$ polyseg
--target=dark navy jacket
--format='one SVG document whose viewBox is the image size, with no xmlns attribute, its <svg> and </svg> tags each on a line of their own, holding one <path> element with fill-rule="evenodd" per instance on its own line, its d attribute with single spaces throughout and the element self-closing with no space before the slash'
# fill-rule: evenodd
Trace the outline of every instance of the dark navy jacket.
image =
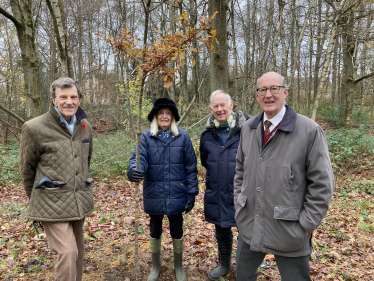
<svg viewBox="0 0 374 281">
<path fill-rule="evenodd" d="M 236 125 L 224 144 L 216 131 L 213 121 L 213 115 L 208 119 L 206 129 L 202 132 L 200 142 L 200 151 L 201 163 L 206 169 L 206 188 L 204 198 L 204 210 L 206 222 L 207 221 L 225 228 L 236 226 L 233 189 L 233 182 L 235 174 L 236 158 L 237 149 L 239 144 L 240 136 L 240 131 L 243 124 L 249 117 L 247 114 L 244 114 L 240 111 L 233 111 L 236 115 Z"/>
<path fill-rule="evenodd" d="M 143 200 L 145 213 L 153 215 L 167 215 L 180 214 L 184 211 L 188 195 L 198 195 L 197 164 L 196 156 L 188 133 L 178 127 L 179 134 L 175 137 L 172 133 L 166 142 L 159 133 L 155 136 L 151 135 L 150 130 L 143 132 L 141 136 L 140 164 L 139 168 L 145 172 L 143 187 Z M 130 181 L 129 172 L 131 169 L 136 167 L 136 147 L 129 163 L 128 174 Z"/>
</svg>

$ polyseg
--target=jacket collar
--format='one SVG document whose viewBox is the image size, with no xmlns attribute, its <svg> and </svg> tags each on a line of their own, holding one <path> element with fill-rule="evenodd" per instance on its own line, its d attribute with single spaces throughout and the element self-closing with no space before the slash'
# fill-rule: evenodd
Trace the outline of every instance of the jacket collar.
<svg viewBox="0 0 374 281">
<path fill-rule="evenodd" d="M 280 130 L 287 132 L 292 132 L 293 129 L 296 121 L 297 115 L 288 105 L 285 105 L 286 109 L 286 112 L 284 116 L 277 129 Z M 259 123 L 263 121 L 263 117 L 264 113 L 263 111 L 262 113 L 258 114 L 249 125 L 250 128 L 255 129 L 257 128 Z"/>
</svg>

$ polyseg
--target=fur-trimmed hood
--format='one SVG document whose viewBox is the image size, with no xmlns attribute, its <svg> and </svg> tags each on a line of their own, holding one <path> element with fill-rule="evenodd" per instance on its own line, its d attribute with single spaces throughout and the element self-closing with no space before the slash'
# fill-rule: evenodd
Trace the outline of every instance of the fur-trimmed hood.
<svg viewBox="0 0 374 281">
<path fill-rule="evenodd" d="M 236 124 L 235 126 L 240 129 L 243 125 L 245 121 L 252 117 L 252 116 L 249 115 L 239 110 L 233 110 L 236 116 Z M 210 115 L 207 121 L 206 125 L 206 129 L 210 129 L 215 128 L 215 126 L 213 120 L 214 115 Z"/>
</svg>

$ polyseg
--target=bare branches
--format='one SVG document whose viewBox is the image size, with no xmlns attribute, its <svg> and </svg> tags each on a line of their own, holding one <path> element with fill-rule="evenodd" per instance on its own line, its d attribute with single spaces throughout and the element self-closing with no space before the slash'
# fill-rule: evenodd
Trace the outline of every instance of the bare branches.
<svg viewBox="0 0 374 281">
<path fill-rule="evenodd" d="M 374 76 L 374 72 L 367 74 L 360 77 L 354 80 L 355 85 L 356 84 L 361 81 L 363 80 L 371 77 Z"/>
<path fill-rule="evenodd" d="M 15 26 L 20 27 L 24 26 L 23 25 L 20 21 L 18 21 L 14 16 L 9 13 L 4 9 L 1 6 L 0 9 L 0 14 L 1 14 L 6 17 L 13 22 Z"/>
<path fill-rule="evenodd" d="M 19 116 L 8 109 L 0 104 L 0 109 L 1 109 L 6 112 L 13 117 L 22 123 L 25 123 L 25 120 L 24 120 Z"/>
</svg>

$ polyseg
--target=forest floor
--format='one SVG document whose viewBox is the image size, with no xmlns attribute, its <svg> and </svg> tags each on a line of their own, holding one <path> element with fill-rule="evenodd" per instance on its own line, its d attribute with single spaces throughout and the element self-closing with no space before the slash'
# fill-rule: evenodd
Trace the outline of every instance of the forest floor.
<svg viewBox="0 0 374 281">
<path fill-rule="evenodd" d="M 351 175 L 349 180 L 336 177 L 336 189 L 331 206 L 322 224 L 314 233 L 314 249 L 310 264 L 312 269 L 311 274 L 313 280 L 373 280 L 374 272 L 374 202 L 372 194 L 358 193 L 357 182 L 372 184 L 373 175 Z M 85 227 L 85 247 L 84 280 L 136 280 L 134 239 L 135 213 L 135 185 L 121 177 L 98 179 L 94 186 L 96 210 L 92 215 L 86 218 Z M 27 199 L 22 188 L 14 184 L 0 186 L 0 223 L 1 227 L 0 246 L 0 280 L 54 280 L 54 265 L 56 253 L 49 251 L 46 239 L 36 239 L 30 223 L 26 223 Z M 208 280 L 207 273 L 217 266 L 217 245 L 214 234 L 214 226 L 204 221 L 203 202 L 203 181 L 199 185 L 201 191 L 197 197 L 194 209 L 184 217 L 184 266 L 188 280 Z M 149 248 L 149 218 L 143 211 L 141 199 L 139 219 L 139 248 L 140 280 L 145 280 L 151 268 L 151 256 Z M 164 219 L 162 242 L 162 270 L 159 280 L 175 280 L 173 268 L 173 251 L 168 226 L 167 219 Z M 266 265 L 260 269 L 259 280 L 281 280 L 273 256 L 268 255 Z M 235 269 L 221 280 L 236 280 Z M 233 249 L 232 261 L 235 266 L 236 238 Z M 349 185 L 353 185 L 349 193 L 344 192 Z M 140 196 L 143 191 L 140 185 Z M 237 237 L 236 229 L 233 237 Z"/>
</svg>

